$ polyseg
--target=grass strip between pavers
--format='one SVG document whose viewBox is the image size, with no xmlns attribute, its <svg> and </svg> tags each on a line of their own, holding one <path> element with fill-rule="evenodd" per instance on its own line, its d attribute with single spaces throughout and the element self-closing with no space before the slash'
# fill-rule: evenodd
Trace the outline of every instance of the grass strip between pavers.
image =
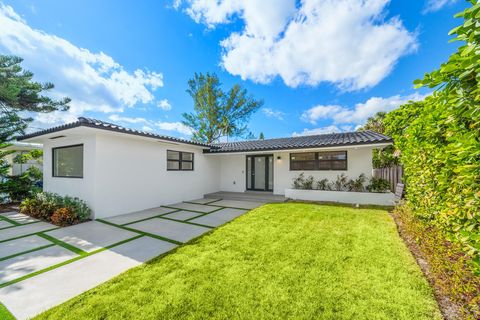
<svg viewBox="0 0 480 320">
<path fill-rule="evenodd" d="M 187 209 L 177 208 L 169 206 L 161 206 L 163 207 L 172 209 L 176 209 L 186 211 L 193 212 L 201 214 L 205 214 L 212 213 L 221 209 L 225 207 L 214 206 L 216 207 L 219 208 L 209 212 L 204 212 L 195 210 Z"/>
<path fill-rule="evenodd" d="M 49 235 L 43 233 L 39 233 L 38 236 L 43 238 L 57 245 L 62 247 L 79 255 L 86 255 L 88 252 L 62 241 Z"/>
<path fill-rule="evenodd" d="M 126 223 L 120 225 L 114 224 L 112 225 L 119 226 L 126 226 L 132 224 L 149 220 L 156 218 L 157 218 L 170 214 L 180 211 L 183 211 L 179 209 L 175 209 L 175 210 L 165 213 L 150 217 Z"/>
<path fill-rule="evenodd" d="M 95 220 L 115 227 L 116 227 L 129 231 L 137 233 L 144 236 L 148 236 L 154 238 L 168 242 L 178 245 L 182 244 L 184 243 L 174 240 L 170 239 L 150 233 L 135 229 L 127 227 L 121 225 L 117 225 L 113 223 L 101 219 L 97 219 Z"/>
<path fill-rule="evenodd" d="M 20 226 L 23 225 L 19 223 L 6 217 L 2 215 L 0 215 L 0 219 L 10 223 L 16 226 Z"/>
<path fill-rule="evenodd" d="M 0 319 L 5 320 L 16 320 L 16 319 L 5 306 L 1 303 L 0 304 Z"/>
<path fill-rule="evenodd" d="M 22 255 L 33 252 L 48 248 L 54 246 L 55 244 L 51 243 L 53 244 L 49 244 L 35 248 L 18 253 L 0 258 L 0 261 L 8 260 L 9 259 Z"/>
<path fill-rule="evenodd" d="M 29 274 L 7 282 L 0 284 L 0 288 L 1 288 L 20 282 L 38 275 L 52 270 L 90 256 L 109 249 L 137 239 L 143 237 L 143 235 L 139 235 L 134 237 L 133 237 L 99 249 L 76 257 L 57 264 L 49 267 Z"/>
<path fill-rule="evenodd" d="M 0 243 L 8 242 L 9 241 L 18 239 L 34 235 L 38 235 L 38 234 L 55 230 L 61 228 L 59 227 L 55 227 L 51 229 L 42 230 L 44 231 L 39 231 L 35 232 L 20 236 L 7 239 L 3 240 L 0 240 Z"/>
<path fill-rule="evenodd" d="M 195 204 L 206 205 L 210 205 L 212 203 L 217 202 L 221 200 L 224 200 L 222 199 L 213 199 L 212 201 L 204 203 L 199 203 L 188 201 L 183 201 L 184 203 Z"/>
<path fill-rule="evenodd" d="M 189 222 L 186 220 L 179 220 L 171 218 L 163 217 L 157 217 L 160 219 L 168 220 L 181 223 L 197 226 L 209 228 L 211 229 L 216 227 L 214 227 L 202 224 L 195 223 L 193 222 Z M 199 217 L 194 217 L 197 218 Z M 189 218 L 188 220 L 190 220 Z"/>
</svg>

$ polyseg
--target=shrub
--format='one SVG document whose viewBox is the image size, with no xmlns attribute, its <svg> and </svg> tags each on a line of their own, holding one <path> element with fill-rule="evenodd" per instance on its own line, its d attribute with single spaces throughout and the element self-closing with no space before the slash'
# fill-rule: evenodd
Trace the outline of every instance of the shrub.
<svg viewBox="0 0 480 320">
<path fill-rule="evenodd" d="M 305 181 L 304 174 L 305 173 L 300 173 L 297 177 L 293 179 L 293 181 L 292 185 L 294 189 L 302 189 Z"/>
<path fill-rule="evenodd" d="M 308 190 L 312 190 L 313 188 L 314 182 L 314 178 L 313 176 L 309 176 L 304 180 L 302 188 Z"/>
<path fill-rule="evenodd" d="M 64 207 L 56 210 L 54 212 L 51 217 L 51 222 L 54 224 L 58 226 L 66 226 L 75 224 L 76 220 L 78 220 L 76 215 L 73 210 L 69 208 Z"/>
<path fill-rule="evenodd" d="M 335 181 L 333 183 L 333 189 L 336 191 L 345 191 L 348 189 L 347 185 L 348 181 L 348 177 L 344 174 L 342 173 L 341 175 L 337 175 L 337 177 Z"/>
<path fill-rule="evenodd" d="M 366 180 L 366 178 L 364 174 L 362 173 L 357 179 L 353 180 L 352 179 L 348 181 L 347 185 L 348 191 L 359 192 L 361 192 L 365 190 L 364 184 Z"/>
<path fill-rule="evenodd" d="M 319 190 L 331 190 L 331 186 L 328 180 L 328 179 L 325 178 L 320 180 L 316 182 L 316 188 Z"/>
<path fill-rule="evenodd" d="M 366 187 L 369 192 L 381 193 L 385 193 L 390 191 L 390 182 L 387 180 L 380 178 L 378 178 L 372 177 L 368 186 Z"/>
<path fill-rule="evenodd" d="M 426 74 L 423 79 L 414 80 L 416 87 L 428 87 L 436 90 L 422 101 L 408 103 L 388 114 L 385 120 L 387 134 L 393 137 L 397 148 L 401 151 L 400 160 L 403 164 L 406 189 L 406 198 L 418 217 L 426 220 L 442 230 L 449 239 L 460 244 L 466 253 L 470 254 L 480 267 L 480 107 L 480 37 L 479 33 L 480 15 L 480 1 L 469 1 L 473 4 L 455 16 L 462 19 L 461 24 L 450 32 L 456 41 L 461 41 L 456 50 L 438 69 Z"/>
<path fill-rule="evenodd" d="M 42 192 L 35 195 L 31 198 L 25 199 L 20 206 L 20 211 L 25 214 L 54 223 L 53 218 L 54 213 L 61 209 L 65 209 L 59 212 L 55 218 L 58 221 L 73 223 L 86 221 L 90 217 L 91 211 L 84 201 L 77 198 L 66 196 L 61 196 L 57 194 L 45 192 Z M 73 219 L 67 219 L 67 215 L 72 215 Z M 64 213 L 66 209 L 69 213 L 70 214 Z"/>
<path fill-rule="evenodd" d="M 41 180 L 42 176 L 42 172 L 37 167 L 31 167 L 21 174 L 17 176 L 7 176 L 0 186 L 0 193 L 7 195 L 7 198 L 2 200 L 5 202 L 17 202 L 21 201 L 26 198 L 32 196 L 36 193 L 40 192 L 41 190 L 36 184 Z"/>
</svg>

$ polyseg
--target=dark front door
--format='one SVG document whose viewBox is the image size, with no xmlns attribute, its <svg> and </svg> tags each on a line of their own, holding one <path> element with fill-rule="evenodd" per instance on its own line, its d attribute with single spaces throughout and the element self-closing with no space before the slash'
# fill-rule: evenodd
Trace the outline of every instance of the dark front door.
<svg viewBox="0 0 480 320">
<path fill-rule="evenodd" d="M 246 156 L 247 190 L 268 191 L 273 191 L 273 155 L 256 155 L 252 156 Z"/>
</svg>

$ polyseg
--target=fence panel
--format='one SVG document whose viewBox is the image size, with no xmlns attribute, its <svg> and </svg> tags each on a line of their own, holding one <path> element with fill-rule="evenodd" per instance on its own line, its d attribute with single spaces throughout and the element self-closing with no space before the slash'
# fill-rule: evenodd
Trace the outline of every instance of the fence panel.
<svg viewBox="0 0 480 320">
<path fill-rule="evenodd" d="M 377 178 L 381 178 L 389 181 L 390 183 L 390 190 L 394 193 L 397 183 L 403 183 L 402 178 L 403 180 L 403 167 L 401 166 L 393 166 L 391 167 L 373 169 L 373 176 Z"/>
</svg>

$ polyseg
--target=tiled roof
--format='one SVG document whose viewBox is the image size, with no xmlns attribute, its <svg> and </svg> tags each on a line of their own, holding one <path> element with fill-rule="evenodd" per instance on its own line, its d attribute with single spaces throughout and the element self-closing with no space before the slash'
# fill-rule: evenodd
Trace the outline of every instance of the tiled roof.
<svg viewBox="0 0 480 320">
<path fill-rule="evenodd" d="M 79 117 L 78 121 L 71 123 L 43 130 L 20 137 L 16 140 L 24 140 L 43 135 L 57 132 L 77 127 L 87 127 L 116 132 L 152 138 L 168 141 L 195 145 L 205 147 L 204 153 L 215 153 L 238 152 L 280 150 L 340 146 L 346 146 L 368 144 L 374 144 L 389 143 L 393 141 L 390 137 L 371 131 L 366 131 L 305 136 L 259 140 L 242 141 L 225 143 L 209 144 L 200 143 L 189 140 L 126 128 L 118 125 L 91 118 Z"/>
<path fill-rule="evenodd" d="M 328 134 L 283 138 L 260 140 L 244 141 L 225 143 L 213 144 L 211 149 L 204 152 L 214 153 L 233 152 L 259 151 L 297 149 L 322 147 L 343 146 L 371 144 L 389 143 L 393 141 L 390 137 L 371 131 L 360 131 L 358 132 L 336 133 Z"/>
<path fill-rule="evenodd" d="M 75 122 L 39 131 L 34 133 L 28 134 L 18 138 L 17 140 L 24 140 L 35 137 L 47 134 L 61 131 L 77 127 L 89 127 L 98 129 L 111 131 L 134 135 L 153 138 L 168 141 L 188 144 L 206 147 L 210 147 L 209 145 L 195 142 L 190 140 L 182 139 L 169 136 L 162 135 L 126 128 L 118 125 L 95 119 L 82 117 L 79 117 L 77 121 Z"/>
</svg>

